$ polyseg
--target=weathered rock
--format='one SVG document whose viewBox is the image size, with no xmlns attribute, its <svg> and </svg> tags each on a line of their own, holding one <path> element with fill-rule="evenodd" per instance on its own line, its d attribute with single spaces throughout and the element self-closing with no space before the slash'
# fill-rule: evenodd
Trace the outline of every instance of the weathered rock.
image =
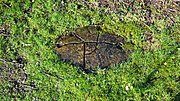
<svg viewBox="0 0 180 101">
<path fill-rule="evenodd" d="M 111 65 L 120 63 L 127 59 L 127 55 L 126 51 L 122 48 L 122 46 L 125 42 L 125 40 L 123 37 L 113 34 L 105 32 L 98 26 L 86 26 L 88 27 L 78 28 L 74 30 L 76 31 L 72 31 L 64 35 L 62 35 L 58 38 L 57 43 L 55 48 L 56 52 L 60 55 L 60 59 L 64 61 L 67 61 L 75 65 L 80 67 L 87 72 L 87 71 L 96 70 L 97 67 L 106 68 Z"/>
</svg>

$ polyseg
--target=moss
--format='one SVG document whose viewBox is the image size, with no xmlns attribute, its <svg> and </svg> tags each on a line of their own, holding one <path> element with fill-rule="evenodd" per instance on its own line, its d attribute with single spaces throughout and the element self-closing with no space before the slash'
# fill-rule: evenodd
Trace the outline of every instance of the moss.
<svg viewBox="0 0 180 101">
<path fill-rule="evenodd" d="M 20 56 L 24 57 L 26 61 L 24 65 L 24 69 L 28 76 L 27 84 L 33 81 L 35 82 L 37 89 L 23 94 L 14 92 L 12 97 L 8 87 L 12 87 L 8 80 L 4 79 L 0 81 L 1 99 L 6 100 L 89 100 L 147 100 L 170 100 L 177 99 L 179 94 L 179 55 L 179 41 L 177 37 L 178 33 L 178 23 L 179 19 L 177 7 L 177 3 L 174 1 L 168 1 L 154 4 L 151 0 L 151 3 L 139 1 L 130 2 L 124 1 L 117 3 L 107 0 L 113 5 L 120 5 L 112 11 L 110 11 L 112 5 L 109 5 L 110 9 L 105 7 L 106 3 L 103 3 L 103 6 L 90 7 L 88 2 L 80 2 L 71 0 L 51 2 L 50 0 L 43 2 L 39 0 L 26 2 L 19 1 L 10 1 L 4 0 L 0 2 L 0 26 L 0 30 L 4 34 L 0 33 L 0 58 L 9 62 L 16 61 Z M 80 27 L 90 26 L 92 25 L 101 25 L 101 29 L 109 33 L 113 33 L 122 37 L 126 38 L 128 44 L 123 47 L 133 47 L 133 52 L 129 57 L 126 62 L 119 64 L 113 65 L 108 69 L 97 69 L 96 74 L 87 74 L 79 68 L 68 63 L 65 63 L 59 60 L 58 56 L 54 51 L 54 47 L 57 37 L 61 35 L 66 29 L 74 29 Z M 152 39 L 145 35 L 151 32 Z M 7 75 L 7 71 L 2 71 L 3 75 Z M 20 75 L 18 71 L 14 74 Z M 4 68 L 4 63 L 0 65 Z M 12 68 L 16 68 L 14 66 L 10 65 Z M 146 39 L 149 41 L 147 45 Z M 7 30 L 2 30 L 3 27 Z M 132 42 L 134 45 L 130 46 Z"/>
</svg>

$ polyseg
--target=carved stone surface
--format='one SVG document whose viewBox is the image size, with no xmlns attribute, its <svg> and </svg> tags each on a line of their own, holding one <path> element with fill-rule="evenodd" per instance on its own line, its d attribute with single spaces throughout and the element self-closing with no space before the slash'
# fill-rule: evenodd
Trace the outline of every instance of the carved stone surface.
<svg viewBox="0 0 180 101">
<path fill-rule="evenodd" d="M 73 64 L 82 68 L 83 70 L 88 71 L 94 70 L 98 67 L 102 68 L 106 68 L 111 65 L 120 63 L 125 60 L 127 59 L 127 54 L 125 50 L 123 50 L 122 46 L 125 42 L 124 38 L 120 36 L 113 34 L 105 32 L 98 26 L 86 26 L 88 27 L 78 28 L 64 35 L 59 36 L 55 49 L 56 51 L 59 55 L 61 60 L 66 61 L 64 62 L 69 62 Z"/>
</svg>

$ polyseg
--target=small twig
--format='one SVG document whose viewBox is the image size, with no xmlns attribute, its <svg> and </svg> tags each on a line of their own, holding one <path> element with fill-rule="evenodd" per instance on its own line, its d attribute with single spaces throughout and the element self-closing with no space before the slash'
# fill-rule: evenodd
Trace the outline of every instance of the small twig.
<svg viewBox="0 0 180 101">
<path fill-rule="evenodd" d="M 58 75 L 51 73 L 47 71 L 40 71 L 40 73 L 42 73 L 48 76 L 51 76 L 62 80 L 65 79 L 58 76 Z"/>
<path fill-rule="evenodd" d="M 85 44 L 84 42 L 84 44 L 83 51 L 84 49 L 83 56 L 84 54 L 83 59 L 83 66 L 85 70 L 86 68 L 86 62 L 85 64 L 86 59 L 85 61 L 86 57 L 85 58 L 86 54 L 85 55 L 86 50 L 85 47 L 86 49 Z"/>
<path fill-rule="evenodd" d="M 9 36 L 11 35 L 4 34 L 0 34 L 0 36 Z"/>
<path fill-rule="evenodd" d="M 4 63 L 8 61 L 5 60 L 0 58 L 0 61 L 4 62 Z"/>
</svg>

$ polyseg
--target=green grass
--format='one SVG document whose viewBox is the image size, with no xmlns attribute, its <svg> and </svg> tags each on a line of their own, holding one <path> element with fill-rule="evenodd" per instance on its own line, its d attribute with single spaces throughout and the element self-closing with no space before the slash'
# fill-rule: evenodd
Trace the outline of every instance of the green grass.
<svg viewBox="0 0 180 101">
<path fill-rule="evenodd" d="M 92 7 L 76 1 L 72 2 L 50 1 L 50 0 L 43 2 L 37 0 L 32 3 L 32 11 L 27 9 L 31 8 L 31 1 L 24 1 L 26 2 L 10 0 L 10 1 L 4 0 L 0 2 L 0 26 L 2 31 L 6 28 L 6 33 L 0 33 L 0 64 L 1 68 L 0 79 L 0 99 L 5 100 L 48 100 L 79 100 L 98 100 L 103 101 L 110 100 L 127 101 L 131 100 L 138 101 L 160 101 L 164 100 L 168 101 L 173 100 L 178 100 L 180 91 L 180 79 L 180 60 L 179 56 L 180 52 L 179 29 L 179 19 L 178 12 L 174 12 L 174 23 L 169 23 L 170 20 L 165 18 L 161 10 L 157 9 L 157 10 L 150 5 L 149 8 L 139 8 L 142 12 L 140 13 L 133 12 L 133 7 L 127 7 L 126 3 L 122 4 L 116 11 L 109 12 L 109 9 L 105 7 Z M 131 46 L 134 50 L 126 62 L 112 66 L 107 70 L 97 70 L 97 74 L 87 74 L 80 70 L 79 68 L 63 62 L 59 60 L 58 56 L 54 51 L 54 47 L 56 40 L 65 30 L 69 30 L 85 26 L 92 25 L 94 24 L 102 25 L 106 31 L 115 33 L 126 37 L 128 41 L 132 41 L 135 45 Z M 14 73 L 15 78 L 8 77 L 7 73 L 9 73 L 8 68 L 16 70 L 18 66 L 14 64 L 23 64 L 24 70 L 27 75 L 27 80 L 21 81 L 22 85 L 26 84 L 30 85 L 33 81 L 36 86 L 35 89 L 18 87 L 24 89 L 30 89 L 25 92 L 17 90 L 13 85 L 15 85 L 12 81 L 18 81 L 21 77 L 18 72 Z M 162 19 L 154 19 L 154 23 L 148 24 L 145 20 L 141 20 L 145 15 L 143 11 L 148 9 L 151 9 L 154 15 L 162 17 Z M 146 39 L 146 32 L 151 33 L 152 39 Z M 145 2 L 141 3 L 135 2 L 137 8 L 142 6 L 139 6 Z M 93 3 L 96 1 L 89 0 Z M 117 12 L 121 10 L 121 14 Z M 18 60 L 22 58 L 22 62 Z M 169 1 L 168 4 L 172 6 Z M 124 13 L 128 12 L 127 15 Z"/>
</svg>

